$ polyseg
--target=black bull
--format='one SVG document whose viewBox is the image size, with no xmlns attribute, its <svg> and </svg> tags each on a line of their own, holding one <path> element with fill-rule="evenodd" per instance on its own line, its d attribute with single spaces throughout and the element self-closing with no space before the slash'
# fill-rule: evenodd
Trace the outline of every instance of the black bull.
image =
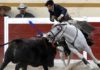
<svg viewBox="0 0 100 70">
<path fill-rule="evenodd" d="M 27 65 L 32 65 L 30 66 L 36 67 L 42 65 L 44 69 L 44 70 L 48 70 L 48 67 L 50 67 L 54 66 L 54 59 L 56 52 L 56 48 L 52 47 L 51 43 L 49 43 L 47 39 L 43 37 L 44 38 L 37 38 L 21 39 L 17 39 L 10 41 L 12 42 L 6 43 L 10 45 L 9 46 L 6 52 L 5 53 L 4 61 L 3 62 L 0 68 L 0 70 L 2 70 L 6 67 L 8 63 L 12 61 L 13 63 L 17 63 L 16 64 L 15 70 L 20 70 L 18 69 L 22 68 L 22 70 L 27 70 Z M 1 46 L 3 46 L 2 44 Z"/>
</svg>

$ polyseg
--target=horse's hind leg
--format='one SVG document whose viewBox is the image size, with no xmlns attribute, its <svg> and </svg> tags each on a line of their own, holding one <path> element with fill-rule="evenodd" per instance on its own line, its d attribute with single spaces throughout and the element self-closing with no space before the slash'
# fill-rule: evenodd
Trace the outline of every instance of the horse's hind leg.
<svg viewBox="0 0 100 70">
<path fill-rule="evenodd" d="M 73 47 L 68 48 L 72 51 L 70 52 L 72 52 L 78 56 L 86 65 L 90 63 L 85 59 L 81 53 L 78 52 L 80 51 L 78 51 Z"/>
<path fill-rule="evenodd" d="M 87 45 L 88 46 L 84 48 L 86 52 L 90 55 L 94 62 L 94 64 L 95 62 L 100 69 L 100 64 L 93 54 L 91 48 Z"/>
<path fill-rule="evenodd" d="M 83 56 L 80 52 L 79 54 L 79 50 L 78 52 L 75 48 L 71 47 L 69 48 L 71 51 L 72 52 L 78 56 L 84 63 L 86 65 L 91 69 L 93 69 L 93 68 L 90 64 Z"/>
</svg>

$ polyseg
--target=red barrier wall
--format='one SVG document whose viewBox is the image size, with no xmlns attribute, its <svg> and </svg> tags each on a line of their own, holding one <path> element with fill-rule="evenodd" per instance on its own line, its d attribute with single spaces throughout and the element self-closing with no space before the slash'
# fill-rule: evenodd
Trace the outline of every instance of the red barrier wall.
<svg viewBox="0 0 100 70">
<path fill-rule="evenodd" d="M 14 24 L 10 25 L 9 30 L 10 30 L 9 37 L 10 35 L 10 40 L 12 40 L 18 38 L 28 38 L 34 36 L 36 36 L 37 32 L 36 34 L 36 29 L 37 28 L 39 30 L 40 30 L 45 33 L 46 32 L 48 32 L 50 30 L 51 26 L 50 24 L 38 24 L 34 26 L 37 27 L 35 28 L 34 28 L 30 25 L 26 24 L 22 24 L 18 25 L 19 24 L 14 25 L 16 24 L 12 25 Z M 95 56 L 99 59 L 100 59 L 100 50 L 99 52 L 100 46 L 100 24 L 98 23 L 91 23 L 94 27 L 95 25 L 95 30 L 92 35 L 92 37 L 95 43 L 92 47 L 93 52 Z M 78 57 L 74 55 L 73 58 L 75 59 Z M 89 59 L 90 59 L 89 55 L 88 58 Z M 57 55 L 57 57 L 58 57 L 58 56 Z"/>
<path fill-rule="evenodd" d="M 93 33 L 92 37 L 94 41 L 94 45 L 92 46 L 92 50 L 96 58 L 97 57 L 99 60 L 100 58 L 100 22 L 94 22 L 90 23 L 95 27 L 95 29 Z M 88 58 L 90 58 L 89 56 Z"/>
<path fill-rule="evenodd" d="M 0 17 L 0 44 L 3 44 L 4 42 L 4 29 L 3 31 L 4 27 L 4 18 L 2 17 Z M 0 48 L 0 64 L 2 62 L 4 53 L 3 54 L 4 50 L 3 49 L 5 48 L 1 47 Z"/>
<path fill-rule="evenodd" d="M 38 24 L 34 26 L 36 27 L 36 28 L 35 27 L 34 29 L 31 25 L 25 24 L 10 24 L 9 27 L 9 36 L 10 40 L 16 39 L 19 38 L 29 38 L 33 36 L 36 36 L 37 32 L 36 34 L 36 29 L 37 28 L 39 30 L 40 30 L 45 33 L 46 31 L 47 33 L 50 29 L 52 25 L 48 24 Z M 96 58 L 100 59 L 100 50 L 99 52 L 100 46 L 100 23 L 96 22 L 97 23 L 94 22 L 90 23 L 94 26 L 95 26 L 96 29 L 93 33 L 92 37 L 95 42 L 96 43 L 92 46 L 92 50 L 94 54 L 96 57 Z M 3 23 L 3 19 L 0 19 L 0 23 L 1 21 L 0 26 L 0 44 L 4 43 L 3 42 L 3 35 L 4 37 L 3 32 L 4 34 L 3 29 L 3 25 L 4 27 Z M 2 62 L 2 58 L 4 54 L 3 53 L 3 48 L 0 48 L 0 59 Z M 73 59 L 74 58 L 76 58 L 78 57 L 74 55 Z M 90 59 L 89 55 L 88 58 L 89 59 Z"/>
</svg>

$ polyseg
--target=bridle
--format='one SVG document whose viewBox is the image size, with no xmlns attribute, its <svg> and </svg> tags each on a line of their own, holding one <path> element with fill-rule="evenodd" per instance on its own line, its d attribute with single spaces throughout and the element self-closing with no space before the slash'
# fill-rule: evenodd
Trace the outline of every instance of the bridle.
<svg viewBox="0 0 100 70">
<path fill-rule="evenodd" d="M 50 33 L 54 36 L 52 36 L 53 38 L 52 39 L 52 43 L 55 42 L 55 39 L 60 32 L 61 32 L 63 27 L 62 26 L 63 24 L 59 24 L 53 27 L 60 26 L 62 28 L 59 30 L 60 31 L 55 34 L 54 34 L 51 29 Z M 76 34 L 74 39 L 72 43 L 71 41 L 71 43 L 73 46 L 75 42 L 78 35 L 78 29 L 76 27 Z M 65 29 L 62 33 L 63 34 L 65 32 L 66 28 Z M 64 24 L 64 25 L 65 25 L 66 24 Z M 69 43 L 70 43 L 70 42 L 69 41 Z"/>
<path fill-rule="evenodd" d="M 60 24 L 57 25 L 53 27 L 55 27 L 59 26 L 61 28 L 56 28 L 59 30 L 55 35 L 51 29 L 50 33 L 53 35 L 52 38 L 53 36 L 52 41 L 54 41 L 57 36 L 62 30 L 62 25 Z"/>
</svg>

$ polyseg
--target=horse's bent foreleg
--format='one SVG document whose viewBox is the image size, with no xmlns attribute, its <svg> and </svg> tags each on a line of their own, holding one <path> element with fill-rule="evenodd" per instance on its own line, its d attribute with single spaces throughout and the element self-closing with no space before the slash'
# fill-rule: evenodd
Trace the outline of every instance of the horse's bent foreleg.
<svg viewBox="0 0 100 70">
<path fill-rule="evenodd" d="M 57 47 L 58 52 L 59 50 L 59 55 L 61 59 L 63 62 L 64 66 L 66 66 L 65 59 L 64 48 L 62 46 L 58 46 L 60 47 Z"/>
<path fill-rule="evenodd" d="M 100 64 L 93 54 L 91 49 L 88 45 L 84 48 L 86 52 L 90 55 L 94 62 L 95 63 L 97 64 L 100 69 Z"/>
<path fill-rule="evenodd" d="M 67 66 L 65 60 L 65 56 L 64 52 L 59 52 L 61 60 L 62 60 L 64 65 Z"/>
<path fill-rule="evenodd" d="M 70 64 L 71 56 L 72 58 L 72 53 L 70 53 L 70 55 L 66 58 L 68 59 L 67 64 L 68 66 Z"/>
</svg>

